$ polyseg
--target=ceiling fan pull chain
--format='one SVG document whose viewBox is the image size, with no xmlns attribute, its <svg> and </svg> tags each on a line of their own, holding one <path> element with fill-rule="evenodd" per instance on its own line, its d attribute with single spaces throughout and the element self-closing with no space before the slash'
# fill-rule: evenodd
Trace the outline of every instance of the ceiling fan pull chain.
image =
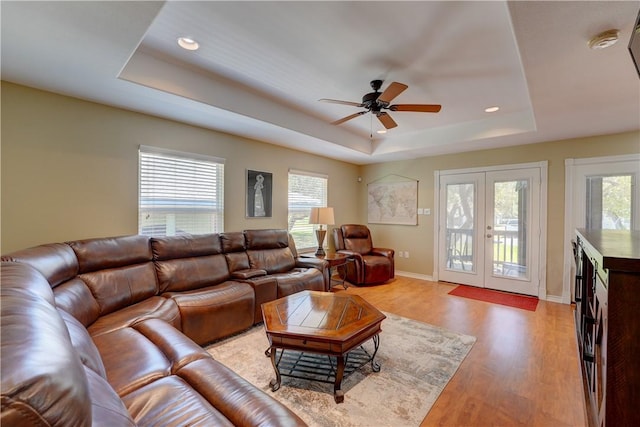
<svg viewBox="0 0 640 427">
<path fill-rule="evenodd" d="M 373 115 L 370 115 L 370 139 L 373 139 L 372 127 L 373 125 Z"/>
</svg>

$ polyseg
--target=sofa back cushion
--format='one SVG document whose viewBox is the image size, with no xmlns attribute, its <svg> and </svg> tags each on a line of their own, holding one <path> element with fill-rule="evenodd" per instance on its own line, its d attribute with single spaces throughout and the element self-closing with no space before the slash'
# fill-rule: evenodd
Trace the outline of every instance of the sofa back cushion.
<svg viewBox="0 0 640 427">
<path fill-rule="evenodd" d="M 79 273 L 85 273 L 143 263 L 151 261 L 152 257 L 150 241 L 149 237 L 138 235 L 125 236 L 108 238 L 98 238 L 68 242 L 75 253 L 79 263 Z"/>
<path fill-rule="evenodd" d="M 101 316 L 144 300 L 158 293 L 158 289 L 149 238 L 144 236 L 136 235 L 110 238 L 101 238 L 67 242 L 75 252 L 79 265 L 80 278 L 85 282 L 99 307 L 99 312 Z"/>
<path fill-rule="evenodd" d="M 85 371 L 89 386 L 90 391 L 92 419 L 90 423 L 91 427 L 111 427 L 115 426 L 122 427 L 136 427 L 135 423 L 123 402 L 111 386 L 106 379 L 96 373 L 91 369 L 85 366 Z"/>
<path fill-rule="evenodd" d="M 135 304 L 156 295 L 157 291 L 156 277 L 153 263 L 149 262 L 147 263 L 113 269 L 102 270 L 84 274 L 78 276 L 86 283 L 98 304 L 100 309 L 100 316 L 102 316 Z"/>
<path fill-rule="evenodd" d="M 79 270 L 79 264 L 73 249 L 66 243 L 54 243 L 33 247 L 2 256 L 2 260 L 19 262 L 32 266 L 46 278 L 53 289 L 56 305 L 74 316 L 85 326 L 92 324 L 98 317 L 100 313 L 99 307 L 91 292 L 84 282 L 77 277 Z"/>
<path fill-rule="evenodd" d="M 155 237 L 151 238 L 151 245 L 154 261 L 160 261 L 220 254 L 223 252 L 219 234 L 204 234 L 202 235 L 183 235 L 177 236 Z"/>
<path fill-rule="evenodd" d="M 220 238 L 223 251 L 227 260 L 228 267 L 231 273 L 242 270 L 250 269 L 249 259 L 246 252 L 246 247 L 245 236 L 243 232 L 229 232 L 220 234 Z"/>
<path fill-rule="evenodd" d="M 257 230 L 245 230 L 244 232 L 247 249 L 254 250 L 265 249 L 288 248 L 289 240 L 287 230 L 281 229 L 261 229 Z"/>
<path fill-rule="evenodd" d="M 100 306 L 94 297 L 90 289 L 84 281 L 78 277 L 76 277 L 55 287 L 53 291 L 54 293 L 56 305 L 61 309 L 74 316 L 83 326 L 87 327 L 94 323 L 100 315 Z"/>
<path fill-rule="evenodd" d="M 218 234 L 205 234 L 207 235 L 175 236 L 156 238 L 152 238 L 151 243 L 160 293 L 186 291 L 218 284 L 231 278 Z"/>
<path fill-rule="evenodd" d="M 366 254 L 370 253 L 373 247 L 370 232 L 367 226 L 356 224 L 347 224 L 341 226 L 342 236 L 345 249 L 362 254 Z"/>
<path fill-rule="evenodd" d="M 245 230 L 245 236 L 250 268 L 266 270 L 268 274 L 287 272 L 295 267 L 295 259 L 288 245 L 289 239 L 287 230 Z"/>
<path fill-rule="evenodd" d="M 96 373 L 106 379 L 106 373 L 101 356 L 94 342 L 90 336 L 86 328 L 74 317 L 63 310 L 57 309 L 68 330 L 72 345 L 78 354 L 83 365 Z"/>
<path fill-rule="evenodd" d="M 54 243 L 34 247 L 18 251 L 2 256 L 2 261 L 13 261 L 27 264 L 33 267 L 41 273 L 47 280 L 52 288 L 64 282 L 73 278 L 78 274 L 79 268 L 78 262 L 74 252 L 67 244 L 61 243 Z"/>
</svg>

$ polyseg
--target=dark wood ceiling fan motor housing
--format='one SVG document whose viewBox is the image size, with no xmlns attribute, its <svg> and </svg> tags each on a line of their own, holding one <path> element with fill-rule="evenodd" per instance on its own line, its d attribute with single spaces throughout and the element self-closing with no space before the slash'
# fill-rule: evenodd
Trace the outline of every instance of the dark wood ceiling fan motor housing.
<svg viewBox="0 0 640 427">
<path fill-rule="evenodd" d="M 365 108 L 370 109 L 374 111 L 380 111 L 381 106 L 376 102 L 381 94 L 379 91 L 382 85 L 383 81 L 381 80 L 373 80 L 369 83 L 374 91 L 375 92 L 371 92 L 364 95 L 362 99 L 362 104 Z"/>
</svg>

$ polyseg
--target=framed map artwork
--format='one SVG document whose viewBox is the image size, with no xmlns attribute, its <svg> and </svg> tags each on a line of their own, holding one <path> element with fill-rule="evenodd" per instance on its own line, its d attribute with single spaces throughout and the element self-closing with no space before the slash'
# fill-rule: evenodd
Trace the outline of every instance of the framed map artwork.
<svg viewBox="0 0 640 427">
<path fill-rule="evenodd" d="M 368 223 L 408 225 L 417 225 L 418 187 L 418 181 L 413 180 L 409 181 L 380 183 L 372 183 L 368 184 Z"/>
</svg>

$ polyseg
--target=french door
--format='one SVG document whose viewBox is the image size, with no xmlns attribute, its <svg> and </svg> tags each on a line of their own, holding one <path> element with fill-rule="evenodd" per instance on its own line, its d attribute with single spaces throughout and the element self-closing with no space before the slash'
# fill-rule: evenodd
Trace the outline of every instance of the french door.
<svg viewBox="0 0 640 427">
<path fill-rule="evenodd" d="M 540 228 L 541 168 L 535 167 L 461 173 L 442 173 L 439 177 L 438 250 L 438 279 L 451 282 L 538 296 L 540 283 Z"/>
</svg>

